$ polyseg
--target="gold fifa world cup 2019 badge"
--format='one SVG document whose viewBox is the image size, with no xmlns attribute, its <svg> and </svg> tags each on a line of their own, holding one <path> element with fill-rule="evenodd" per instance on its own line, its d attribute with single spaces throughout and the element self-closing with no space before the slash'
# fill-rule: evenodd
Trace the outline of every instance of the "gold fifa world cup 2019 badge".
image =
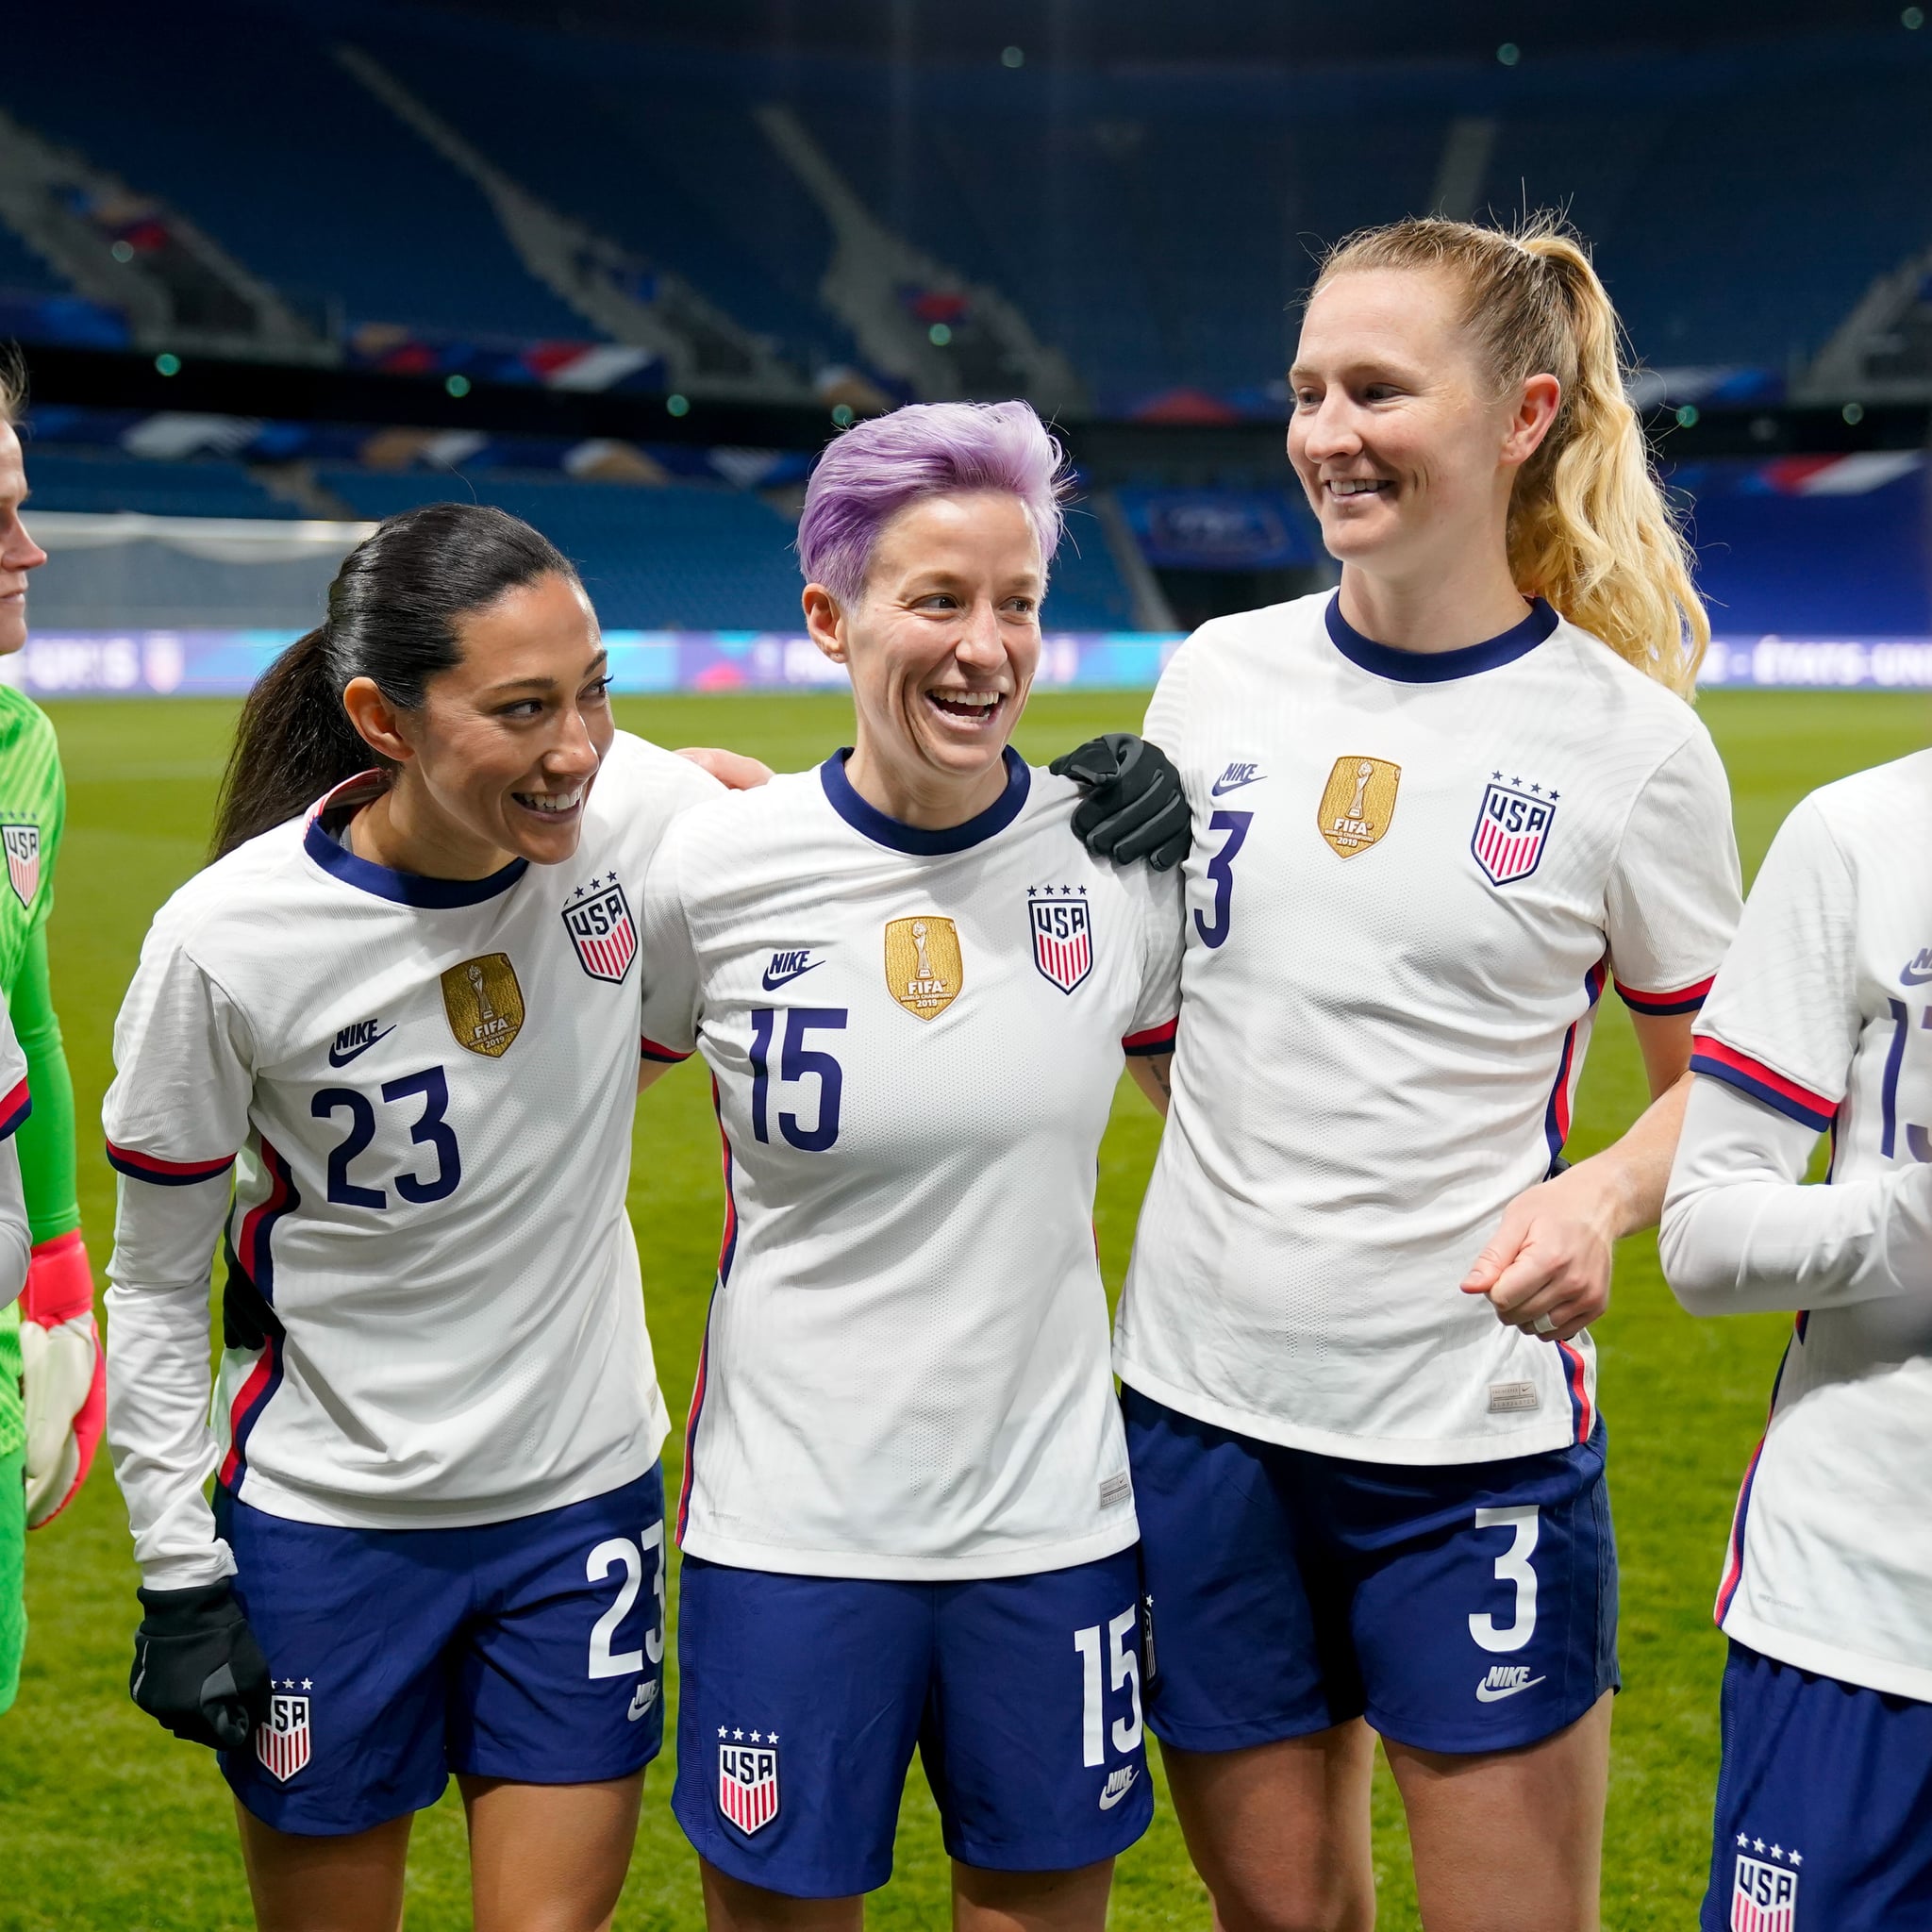
<svg viewBox="0 0 1932 1932">
<path fill-rule="evenodd" d="M 931 914 L 889 921 L 884 933 L 885 974 L 891 993 L 905 1009 L 924 1021 L 944 1010 L 958 996 L 963 987 L 963 958 L 954 920 Z"/>
<path fill-rule="evenodd" d="M 1397 764 L 1360 755 L 1348 755 L 1336 759 L 1318 808 L 1318 828 L 1323 838 L 1341 858 L 1348 858 L 1379 841 L 1392 820 L 1401 773 Z"/>
<path fill-rule="evenodd" d="M 516 1038 L 525 1017 L 525 1002 L 513 966 L 507 955 L 499 952 L 464 961 L 441 973 L 441 981 L 447 1017 L 456 1041 L 463 1048 L 485 1057 L 501 1058 Z"/>
</svg>

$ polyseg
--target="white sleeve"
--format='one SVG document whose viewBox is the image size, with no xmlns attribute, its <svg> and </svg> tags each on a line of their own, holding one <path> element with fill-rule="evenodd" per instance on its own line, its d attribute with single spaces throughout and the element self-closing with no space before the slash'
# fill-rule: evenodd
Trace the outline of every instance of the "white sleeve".
<svg viewBox="0 0 1932 1932">
<path fill-rule="evenodd" d="M 108 1263 L 108 1441 L 133 1530 L 137 1561 L 148 1587 L 173 1589 L 217 1581 L 235 1570 L 203 1491 L 219 1456 L 210 1424 L 210 1260 L 228 1208 L 231 1160 L 247 1136 L 253 1053 L 245 1024 L 219 988 L 158 924 L 116 1024 L 116 1076 L 103 1108 L 111 1160 L 120 1174 L 114 1248 Z"/>
<path fill-rule="evenodd" d="M 1128 1055 L 1156 1056 L 1173 1052 L 1180 1008 L 1180 977 L 1184 942 L 1184 878 L 1179 867 L 1160 874 L 1143 866 L 1137 869 L 1136 888 L 1141 896 L 1143 949 L 1141 984 L 1133 1022 L 1122 1043 Z"/>
<path fill-rule="evenodd" d="M 1185 641 L 1162 672 L 1144 717 L 1141 735 L 1163 750 L 1176 765 L 1180 767 L 1186 719 L 1186 689 L 1191 663 Z"/>
<path fill-rule="evenodd" d="M 0 998 L 0 1308 L 15 1301 L 25 1288 L 31 1254 L 31 1240 L 14 1133 L 30 1112 L 26 1062 L 16 1039 L 4 998 Z"/>
<path fill-rule="evenodd" d="M 1697 1011 L 1730 942 L 1740 912 L 1740 878 L 1726 774 L 1707 731 L 1700 724 L 1649 777 L 1627 817 L 1606 892 L 1607 933 L 1618 993 L 1635 1012 L 1659 1016 Z"/>
<path fill-rule="evenodd" d="M 1827 1128 L 1846 1091 L 1864 1024 L 1857 965 L 1857 879 L 1815 796 L 1803 800 L 1779 829 L 1760 868 L 1731 951 L 1698 1020 L 1692 1068 L 1744 1091 L 1818 1134 Z"/>
<path fill-rule="evenodd" d="M 701 988 L 697 958 L 681 890 L 685 839 L 672 835 L 661 844 L 646 876 L 642 895 L 641 947 L 642 972 L 640 1054 L 642 1060 L 672 1065 L 689 1058 L 695 1049 L 700 1014 Z"/>
<path fill-rule="evenodd" d="M 1664 1207 L 1659 1240 L 1665 1276 L 1686 1310 L 1698 1315 L 1810 1309 L 1885 1298 L 1932 1295 L 1932 1167 L 1915 1163 L 1868 1181 L 1807 1186 L 1801 1179 L 1818 1137 L 1816 1130 L 1724 1080 L 1700 1074 L 1693 1082 Z"/>
</svg>

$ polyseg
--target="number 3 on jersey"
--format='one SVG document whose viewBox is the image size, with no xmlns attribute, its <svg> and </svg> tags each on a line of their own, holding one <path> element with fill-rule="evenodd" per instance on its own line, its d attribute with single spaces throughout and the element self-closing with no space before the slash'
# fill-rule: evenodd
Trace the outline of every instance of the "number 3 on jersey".
<svg viewBox="0 0 1932 1932">
<path fill-rule="evenodd" d="M 1193 915 L 1195 927 L 1203 944 L 1211 949 L 1220 947 L 1225 941 L 1230 928 L 1233 884 L 1232 865 L 1248 833 L 1254 814 L 1249 811 L 1215 811 L 1209 820 L 1209 831 L 1225 834 L 1222 846 L 1208 860 L 1206 875 L 1214 891 L 1211 918 L 1205 918 L 1197 908 Z"/>
</svg>

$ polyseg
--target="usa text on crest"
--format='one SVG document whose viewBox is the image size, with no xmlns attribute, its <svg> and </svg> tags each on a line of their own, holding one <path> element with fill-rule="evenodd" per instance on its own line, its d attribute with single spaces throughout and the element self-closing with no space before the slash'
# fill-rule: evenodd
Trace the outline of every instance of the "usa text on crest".
<svg viewBox="0 0 1932 1932">
<path fill-rule="evenodd" d="M 1487 787 L 1472 840 L 1472 851 L 1484 874 L 1498 887 L 1530 875 L 1538 866 L 1554 819 L 1555 806 L 1540 787 L 1528 790 L 1492 780 Z"/>
</svg>

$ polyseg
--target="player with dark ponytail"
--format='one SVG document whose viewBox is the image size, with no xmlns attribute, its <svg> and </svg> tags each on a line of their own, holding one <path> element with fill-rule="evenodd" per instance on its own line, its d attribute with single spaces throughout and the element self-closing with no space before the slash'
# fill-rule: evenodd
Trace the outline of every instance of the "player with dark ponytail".
<svg viewBox="0 0 1932 1932">
<path fill-rule="evenodd" d="M 569 563 L 535 531 L 495 509 L 439 504 L 388 521 L 346 558 L 331 590 L 327 621 L 283 655 L 248 701 L 223 791 L 215 860 L 158 912 L 119 1020 L 105 1126 L 122 1183 L 111 1275 L 108 1435 L 142 1574 L 132 1696 L 176 1736 L 216 1747 L 235 1795 L 258 1920 L 280 1929 L 398 1923 L 410 1817 L 458 1775 L 469 1813 L 477 1926 L 607 1926 L 629 1861 L 643 1769 L 660 1740 L 665 1561 L 658 1449 L 665 1432 L 625 1201 L 639 1050 L 636 894 L 671 816 L 718 788 L 690 762 L 614 729 L 597 621 Z M 226 1254 L 221 1363 L 210 1427 L 208 1274 L 218 1241 Z"/>
</svg>

